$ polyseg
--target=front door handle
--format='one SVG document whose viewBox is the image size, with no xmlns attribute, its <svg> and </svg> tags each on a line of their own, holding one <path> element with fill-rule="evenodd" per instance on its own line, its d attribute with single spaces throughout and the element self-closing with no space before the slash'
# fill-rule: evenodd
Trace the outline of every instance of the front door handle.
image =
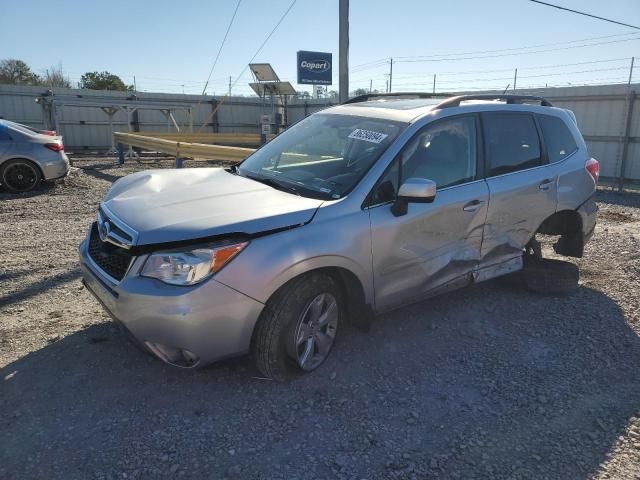
<svg viewBox="0 0 640 480">
<path fill-rule="evenodd" d="M 485 202 L 481 200 L 476 199 L 467 203 L 462 209 L 466 212 L 474 212 L 480 208 L 482 204 L 486 203 Z"/>
<path fill-rule="evenodd" d="M 540 183 L 539 188 L 541 190 L 545 191 L 549 190 L 550 186 L 551 186 L 552 180 L 548 179 L 546 179 Z"/>
</svg>

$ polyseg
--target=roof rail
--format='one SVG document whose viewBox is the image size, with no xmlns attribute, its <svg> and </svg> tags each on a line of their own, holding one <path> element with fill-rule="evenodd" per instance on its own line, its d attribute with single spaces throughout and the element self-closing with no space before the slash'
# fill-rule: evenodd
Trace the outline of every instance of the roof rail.
<svg viewBox="0 0 640 480">
<path fill-rule="evenodd" d="M 445 93 L 440 93 L 410 92 L 392 92 L 388 93 L 368 93 L 354 97 L 342 103 L 343 104 L 349 104 L 365 102 L 377 98 L 417 98 L 421 99 L 440 98 L 451 98 L 451 94 Z"/>
<path fill-rule="evenodd" d="M 499 94 L 473 94 L 469 95 L 463 95 L 450 98 L 442 102 L 435 107 L 437 109 L 455 107 L 459 106 L 461 102 L 473 100 L 504 100 L 508 104 L 518 104 L 528 102 L 540 102 L 541 106 L 553 107 L 553 104 L 548 100 L 542 97 L 529 95 Z"/>
</svg>

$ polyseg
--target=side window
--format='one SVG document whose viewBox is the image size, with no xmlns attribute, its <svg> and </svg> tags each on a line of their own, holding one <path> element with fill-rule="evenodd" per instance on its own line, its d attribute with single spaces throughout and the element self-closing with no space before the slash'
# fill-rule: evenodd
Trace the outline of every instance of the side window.
<svg viewBox="0 0 640 480">
<path fill-rule="evenodd" d="M 542 164 L 539 139 L 535 123 L 533 118 L 530 114 L 508 113 L 488 113 L 483 115 L 483 122 L 486 150 L 486 157 L 488 164 L 488 176 L 494 176 L 534 167 Z"/>
<path fill-rule="evenodd" d="M 476 174 L 476 138 L 475 117 L 468 116 L 442 120 L 427 126 L 415 135 L 402 150 L 400 157 L 402 163 L 401 170 L 401 181 L 414 177 L 433 180 L 439 189 L 467 182 L 473 180 Z"/>
<path fill-rule="evenodd" d="M 394 200 L 401 183 L 409 178 L 415 177 L 429 179 L 435 182 L 438 188 L 442 188 L 468 182 L 476 178 L 477 150 L 475 117 L 470 116 L 442 120 L 426 126 L 416 134 L 403 148 L 390 167 L 380 179 L 373 191 L 370 204 L 374 205 Z"/>
<path fill-rule="evenodd" d="M 539 115 L 538 117 L 542 132 L 550 163 L 554 163 L 562 160 L 577 150 L 577 145 L 575 139 L 563 120 L 557 117 L 546 115 Z"/>
</svg>

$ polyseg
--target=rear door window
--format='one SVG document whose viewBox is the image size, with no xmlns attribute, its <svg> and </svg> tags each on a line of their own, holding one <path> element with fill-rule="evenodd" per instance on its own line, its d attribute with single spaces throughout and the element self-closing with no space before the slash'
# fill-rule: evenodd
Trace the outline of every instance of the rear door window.
<svg viewBox="0 0 640 480">
<path fill-rule="evenodd" d="M 577 150 L 577 145 L 575 139 L 563 120 L 557 117 L 548 115 L 539 115 L 538 118 L 541 128 L 549 161 L 551 164 L 562 160 Z"/>
<path fill-rule="evenodd" d="M 526 169 L 542 165 L 542 158 L 539 139 L 535 122 L 533 116 L 529 114 L 511 113 L 484 113 L 483 120 L 488 176 L 495 176 Z"/>
</svg>

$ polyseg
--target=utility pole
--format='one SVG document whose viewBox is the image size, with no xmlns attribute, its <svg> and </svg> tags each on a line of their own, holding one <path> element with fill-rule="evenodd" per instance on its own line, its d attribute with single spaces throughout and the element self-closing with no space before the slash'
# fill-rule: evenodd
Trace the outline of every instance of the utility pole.
<svg viewBox="0 0 640 480">
<path fill-rule="evenodd" d="M 136 79 L 135 75 L 133 75 L 134 88 L 134 92 L 137 92 L 137 88 Z"/>
<path fill-rule="evenodd" d="M 370 79 L 370 84 L 369 93 L 372 93 L 372 79 Z"/>
<path fill-rule="evenodd" d="M 349 75 L 348 62 L 349 40 L 349 0 L 339 0 L 339 99 L 340 103 L 347 101 L 349 97 Z"/>
<path fill-rule="evenodd" d="M 389 79 L 389 83 L 388 92 L 391 93 L 392 89 L 392 84 L 393 66 L 393 58 L 390 58 L 390 68 Z"/>
<path fill-rule="evenodd" d="M 229 76 L 229 83 L 228 96 L 231 96 L 232 84 L 232 76 Z"/>
<path fill-rule="evenodd" d="M 622 145 L 622 149 L 620 165 L 620 172 L 618 180 L 618 189 L 621 193 L 624 188 L 624 184 L 628 151 L 632 122 L 632 118 L 635 96 L 635 92 L 631 92 L 631 85 L 634 67 L 635 57 L 631 57 L 631 62 L 627 87 L 626 100 L 627 108 L 625 114 L 625 127 Z"/>
<path fill-rule="evenodd" d="M 436 88 L 436 74 L 434 74 L 433 79 L 433 92 L 431 93 L 435 94 Z"/>
<path fill-rule="evenodd" d="M 517 69 L 516 67 L 514 74 L 513 90 L 515 91 L 516 90 L 517 74 Z"/>
</svg>

